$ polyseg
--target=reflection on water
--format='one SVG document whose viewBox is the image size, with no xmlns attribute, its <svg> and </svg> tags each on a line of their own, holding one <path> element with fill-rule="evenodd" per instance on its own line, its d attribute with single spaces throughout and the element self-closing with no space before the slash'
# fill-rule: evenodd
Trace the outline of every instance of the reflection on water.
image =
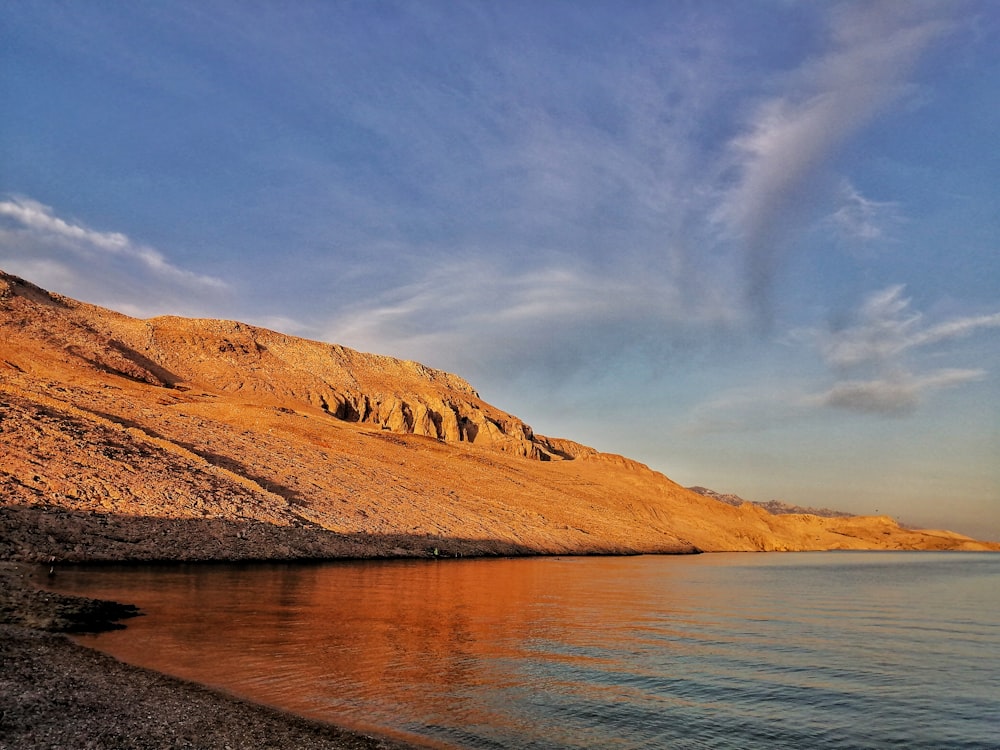
<svg viewBox="0 0 1000 750">
<path fill-rule="evenodd" d="M 121 658 L 327 721 L 446 747 L 602 748 L 994 747 L 1000 719 L 1000 605 L 1000 555 L 882 554 L 827 554 L 335 563 L 323 565 L 196 566 L 66 571 L 58 576 L 60 589 L 138 603 L 148 616 L 130 621 L 126 630 L 81 639 Z"/>
</svg>

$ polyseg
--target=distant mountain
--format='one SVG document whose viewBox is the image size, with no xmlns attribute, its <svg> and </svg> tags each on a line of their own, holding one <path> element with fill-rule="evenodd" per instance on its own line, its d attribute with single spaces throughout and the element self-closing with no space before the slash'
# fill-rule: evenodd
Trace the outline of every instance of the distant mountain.
<svg viewBox="0 0 1000 750">
<path fill-rule="evenodd" d="M 692 491 L 736 507 L 749 503 L 763 509 L 772 514 L 778 515 L 785 514 L 808 514 L 828 518 L 848 518 L 855 517 L 855 514 L 826 508 L 818 508 L 806 507 L 784 503 L 776 500 L 772 500 L 765 502 L 748 501 L 736 495 L 719 493 L 711 489 L 699 486 L 693 486 L 686 488 Z"/>
<path fill-rule="evenodd" d="M 882 549 L 1000 549 L 950 532 L 906 530 L 890 519 L 774 515 L 752 505 L 733 506 L 686 489 L 640 463 L 567 440 L 537 435 L 523 420 L 483 401 L 464 379 L 420 364 L 286 335 L 238 322 L 164 317 L 140 320 L 50 292 L 0 271 L 0 560 L 216 560 L 399 556 L 675 553 L 732 550 Z"/>
</svg>

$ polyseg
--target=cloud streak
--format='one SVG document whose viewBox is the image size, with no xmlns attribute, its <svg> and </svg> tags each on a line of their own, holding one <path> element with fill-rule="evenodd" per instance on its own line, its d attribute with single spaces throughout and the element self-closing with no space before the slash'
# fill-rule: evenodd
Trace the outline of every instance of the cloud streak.
<svg viewBox="0 0 1000 750">
<path fill-rule="evenodd" d="M 915 410 L 928 391 L 952 387 L 985 378 L 986 372 L 980 369 L 943 369 L 917 378 L 909 373 L 900 373 L 895 376 L 863 381 L 859 380 L 846 380 L 837 383 L 826 392 L 813 397 L 812 401 L 819 405 L 862 413 L 886 416 L 903 416 Z"/>
<path fill-rule="evenodd" d="M 891 416 L 903 415 L 914 410 L 927 392 L 956 386 L 984 378 L 987 373 L 981 369 L 946 368 L 920 372 L 908 360 L 922 349 L 953 340 L 967 337 L 985 329 L 1000 328 L 1000 313 L 956 318 L 934 324 L 927 324 L 922 314 L 911 310 L 911 300 L 905 297 L 903 285 L 893 285 L 873 294 L 863 303 L 851 324 L 830 332 L 812 332 L 807 335 L 815 344 L 824 361 L 839 377 L 829 390 L 812 398 L 820 405 L 860 412 Z"/>
<path fill-rule="evenodd" d="M 900 357 L 908 351 L 954 339 L 968 337 L 980 329 L 1000 328 L 1000 313 L 958 318 L 927 326 L 921 313 L 911 311 L 911 300 L 903 296 L 905 287 L 901 285 L 893 285 L 871 295 L 862 305 L 852 324 L 831 332 L 809 334 L 816 340 L 819 350 L 827 364 L 839 371 L 862 366 L 874 366 L 885 369 L 898 366 Z"/>
<path fill-rule="evenodd" d="M 61 217 L 53 208 L 27 197 L 13 196 L 0 200 L 0 266 L 6 271 L 21 275 L 52 290 L 139 317 L 148 317 L 160 314 L 181 314 L 218 316 L 231 290 L 230 285 L 221 279 L 187 270 L 171 262 L 164 254 L 121 233 L 96 230 L 82 223 Z"/>
<path fill-rule="evenodd" d="M 862 195 L 850 182 L 845 180 L 840 187 L 841 206 L 828 217 L 827 223 L 834 228 L 841 237 L 850 242 L 857 243 L 869 243 L 887 238 L 886 226 L 900 222 L 898 211 L 899 203 L 890 201 L 876 201 Z"/>
<path fill-rule="evenodd" d="M 117 232 L 100 232 L 57 216 L 52 208 L 29 198 L 14 196 L 0 202 L 0 217 L 6 218 L 13 228 L 0 230 L 4 249 L 36 254 L 41 252 L 41 245 L 56 246 L 84 256 L 90 256 L 95 252 L 121 257 L 137 263 L 161 277 L 218 290 L 228 288 L 223 280 L 181 269 L 172 264 L 158 251 L 148 246 L 136 243 L 124 234 Z"/>
<path fill-rule="evenodd" d="M 437 212 L 442 199 L 454 215 L 445 225 L 454 236 L 435 244 L 432 256 L 420 245 L 393 267 L 413 269 L 408 282 L 388 271 L 376 293 L 341 310 L 328 325 L 329 335 L 350 345 L 453 361 L 454 351 L 477 351 L 486 335 L 556 361 L 551 349 L 565 348 L 564 364 L 579 363 L 579 343 L 585 336 L 636 337 L 636 347 L 651 351 L 648 339 L 659 335 L 664 349 L 704 323 L 740 331 L 767 313 L 769 293 L 807 183 L 841 144 L 909 88 L 909 73 L 933 40 L 951 28 L 928 6 L 918 12 L 891 3 L 857 5 L 827 13 L 827 48 L 789 71 L 749 80 L 733 67 L 732 54 L 710 29 L 693 41 L 653 34 L 636 40 L 636 64 L 598 64 L 563 50 L 587 76 L 575 86 L 537 71 L 552 70 L 555 59 L 530 45 L 513 56 L 492 49 L 468 69 L 451 70 L 438 86 L 392 88 L 397 106 L 390 110 L 367 101 L 362 123 L 388 142 L 407 141 L 419 132 L 420 164 L 404 155 L 400 171 L 408 174 L 429 159 L 439 166 L 420 181 L 417 195 L 436 197 L 423 216 L 445 221 Z M 845 181 L 842 207 L 834 219 L 837 232 L 874 242 L 893 213 L 894 204 L 871 201 Z M 760 101 L 747 122 L 732 116 L 747 105 L 734 81 L 779 92 Z M 455 148 L 482 173 L 475 183 L 454 180 Z M 447 128 L 423 130 L 429 109 L 446 115 Z M 482 226 L 502 227 L 503 236 L 482 233 Z M 472 216 L 480 227 L 475 235 L 464 230 Z M 420 92 L 420 106 L 409 98 L 414 89 Z M 468 103 L 475 102 L 476 118 L 469 117 Z"/>
<path fill-rule="evenodd" d="M 748 297 L 761 309 L 766 304 L 773 276 L 780 261 L 779 247 L 802 202 L 809 180 L 829 158 L 833 151 L 908 88 L 907 76 L 930 43 L 950 28 L 948 23 L 933 15 L 933 6 L 884 2 L 846 6 L 832 15 L 829 31 L 831 48 L 787 77 L 785 93 L 762 101 L 745 131 L 731 141 L 733 183 L 726 193 L 715 218 L 747 248 Z"/>
<path fill-rule="evenodd" d="M 932 41 L 951 28 L 929 5 L 915 11 L 894 3 L 853 5 L 827 13 L 827 48 L 789 71 L 762 79 L 775 94 L 762 99 L 742 124 L 732 116 L 746 106 L 729 80 L 751 85 L 734 67 L 730 52 L 711 30 L 681 39 L 665 31 L 637 38 L 635 54 L 601 65 L 571 49 L 554 53 L 529 44 L 515 53 L 488 45 L 475 63 L 415 84 L 406 77 L 407 65 L 393 68 L 390 106 L 363 96 L 349 115 L 387 144 L 410 143 L 414 148 L 400 151 L 397 172 L 423 205 L 421 232 L 452 234 L 428 255 L 426 246 L 413 246 L 394 268 L 412 266 L 419 277 L 404 282 L 389 272 L 381 279 L 396 285 L 338 313 L 329 330 L 358 345 L 387 350 L 412 349 L 417 336 L 425 346 L 476 347 L 483 328 L 514 341 L 530 326 L 517 316 L 529 309 L 540 318 L 534 325 L 577 335 L 579 326 L 559 316 L 568 305 L 594 305 L 612 318 L 629 317 L 639 294 L 653 300 L 662 337 L 704 319 L 707 308 L 726 306 L 725 322 L 738 326 L 767 312 L 769 294 L 808 181 L 827 163 L 836 148 L 910 88 L 909 74 Z M 873 242 L 894 205 L 869 200 L 848 184 L 836 231 Z M 391 224 L 392 209 L 378 196 L 372 203 L 376 224 Z M 456 156 L 475 167 L 475 179 L 456 167 Z M 600 277 L 606 293 L 582 280 L 588 272 Z M 557 65 L 578 72 L 567 79 L 549 74 Z M 483 227 L 502 227 L 502 237 L 484 234 Z M 546 302 L 530 306 L 524 301 L 534 293 Z M 587 269 L 614 257 L 600 272 Z M 488 283 L 472 267 L 487 269 Z M 552 334 L 547 347 L 562 345 Z"/>
<path fill-rule="evenodd" d="M 516 273 L 505 269 L 500 264 L 478 261 L 442 265 L 415 281 L 344 311 L 327 325 L 324 337 L 353 347 L 420 359 L 468 374 L 493 377 L 512 361 L 521 361 L 523 366 L 561 378 L 583 370 L 598 371 L 608 368 L 608 361 L 624 350 L 655 345 L 665 329 L 698 331 L 731 325 L 741 316 L 729 297 L 705 295 L 694 305 L 683 289 L 665 286 L 662 279 L 613 278 L 585 266 L 555 265 Z"/>
<path fill-rule="evenodd" d="M 803 378 L 786 382 L 779 390 L 770 384 L 730 391 L 696 406 L 689 415 L 685 429 L 688 434 L 726 433 L 762 430 L 812 417 L 820 410 L 833 409 L 878 417 L 897 418 L 913 414 L 932 392 L 957 387 L 985 379 L 989 373 L 983 368 L 928 368 L 919 354 L 934 346 L 1000 327 L 1000 313 L 960 317 L 936 323 L 927 323 L 921 313 L 911 310 L 911 300 L 904 297 L 904 285 L 893 285 L 872 294 L 862 303 L 849 324 L 833 331 L 812 329 L 794 331 L 790 337 L 792 343 L 809 347 L 818 353 L 833 381 L 821 389 Z"/>
</svg>

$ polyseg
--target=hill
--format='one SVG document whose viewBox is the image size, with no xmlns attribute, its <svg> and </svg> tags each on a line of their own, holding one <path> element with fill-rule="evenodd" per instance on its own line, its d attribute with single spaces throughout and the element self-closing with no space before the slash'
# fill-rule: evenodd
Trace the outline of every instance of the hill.
<svg viewBox="0 0 1000 750">
<path fill-rule="evenodd" d="M 0 558 L 23 560 L 195 560 L 510 554 L 673 553 L 726 550 L 886 549 L 1000 549 L 950 532 L 908 530 L 886 517 L 823 518 L 812 515 L 775 515 L 752 505 L 732 506 L 689 490 L 641 464 L 569 441 L 535 434 L 525 422 L 483 401 L 466 380 L 422 365 L 286 335 L 238 322 L 167 317 L 141 320 L 45 291 L 21 278 L 0 274 Z"/>
<path fill-rule="evenodd" d="M 711 489 L 699 486 L 693 486 L 688 489 L 701 495 L 712 498 L 733 506 L 738 507 L 746 503 L 759 507 L 774 515 L 795 514 L 808 514 L 822 517 L 835 518 L 845 518 L 854 517 L 854 514 L 827 508 L 819 508 L 805 507 L 774 500 L 759 502 L 746 500 L 736 494 L 720 493 Z"/>
</svg>

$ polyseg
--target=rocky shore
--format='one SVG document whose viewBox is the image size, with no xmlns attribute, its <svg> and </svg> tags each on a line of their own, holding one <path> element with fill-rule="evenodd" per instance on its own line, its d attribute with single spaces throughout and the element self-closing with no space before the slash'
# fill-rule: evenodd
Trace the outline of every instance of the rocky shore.
<svg viewBox="0 0 1000 750">
<path fill-rule="evenodd" d="M 73 642 L 66 634 L 121 627 L 117 620 L 139 614 L 132 606 L 42 591 L 32 582 L 39 573 L 37 566 L 0 562 L 0 750 L 80 750 L 88 747 L 103 750 L 179 750 L 185 748 L 265 748 L 277 750 L 305 748 L 351 750 L 403 750 L 403 745 L 384 739 L 357 734 L 329 725 L 313 722 L 148 670 L 131 666 Z"/>
</svg>

